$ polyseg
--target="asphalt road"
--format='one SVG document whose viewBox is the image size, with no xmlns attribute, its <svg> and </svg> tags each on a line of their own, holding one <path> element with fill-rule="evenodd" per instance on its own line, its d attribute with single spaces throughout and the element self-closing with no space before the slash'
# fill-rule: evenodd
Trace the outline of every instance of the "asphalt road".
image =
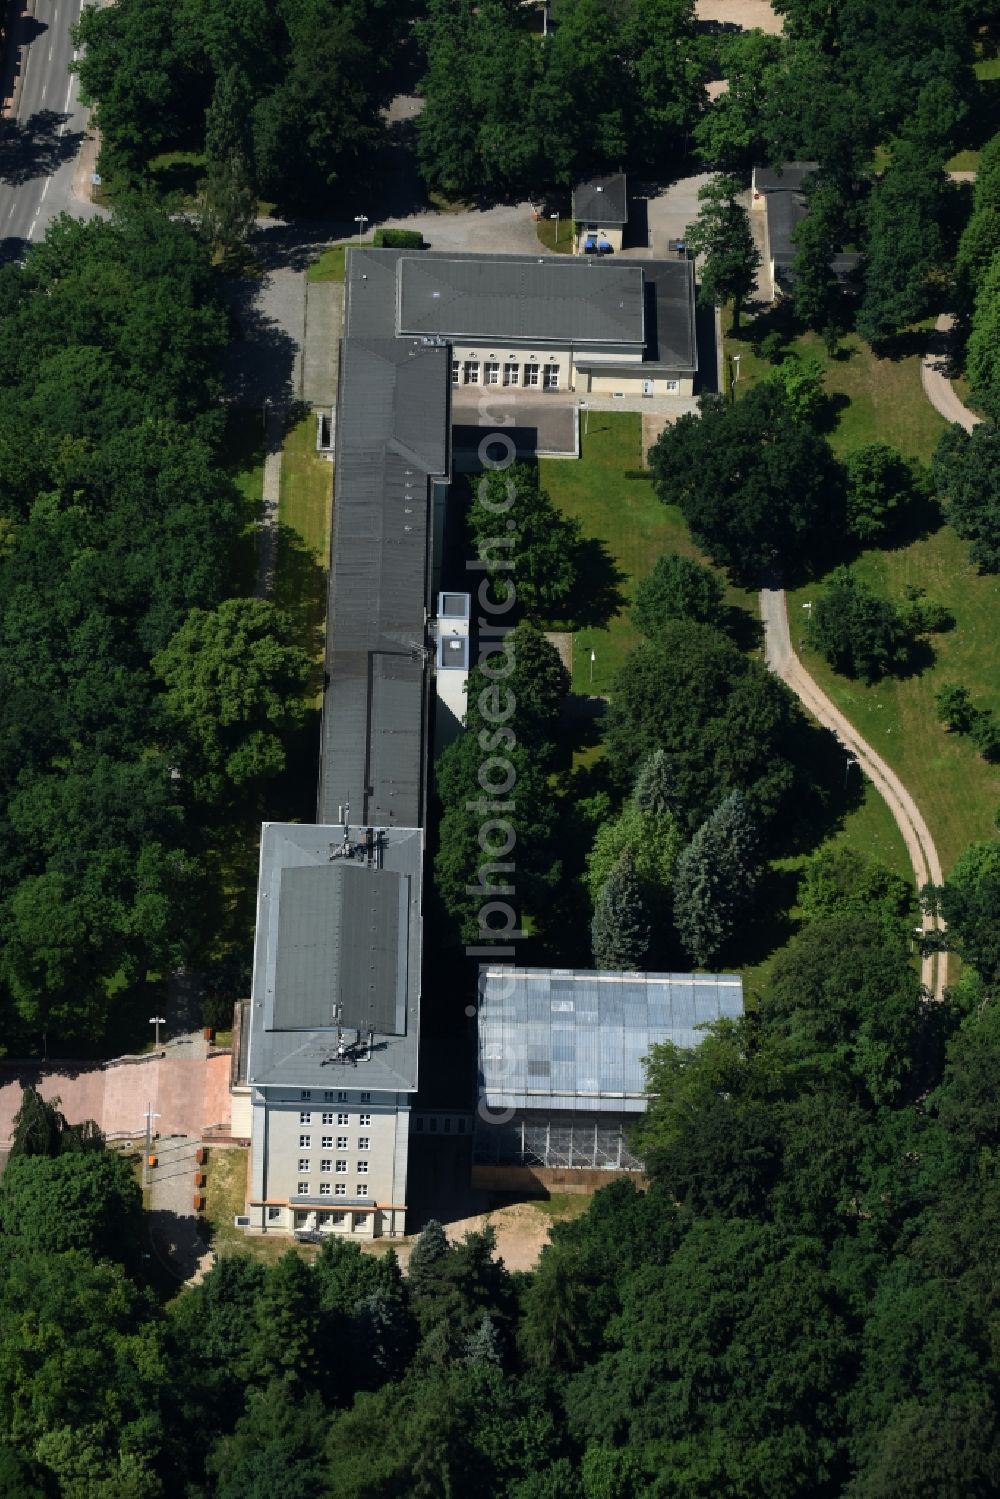
<svg viewBox="0 0 1000 1499">
<path fill-rule="evenodd" d="M 76 157 L 83 139 L 86 111 L 80 106 L 78 80 L 68 72 L 74 54 L 69 30 L 79 18 L 82 0 L 35 0 L 34 15 L 20 18 L 21 46 L 15 57 L 20 71 L 20 91 L 15 115 L 0 122 L 0 259 L 20 258 L 28 242 L 40 238 L 53 217 L 68 210 L 79 216 L 90 216 L 97 211 L 91 204 L 73 198 L 73 182 Z"/>
</svg>

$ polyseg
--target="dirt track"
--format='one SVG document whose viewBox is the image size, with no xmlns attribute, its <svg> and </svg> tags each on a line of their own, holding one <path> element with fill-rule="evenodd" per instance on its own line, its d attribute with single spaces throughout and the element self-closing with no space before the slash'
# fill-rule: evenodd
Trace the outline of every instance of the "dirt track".
<svg viewBox="0 0 1000 1499">
<path fill-rule="evenodd" d="M 696 0 L 696 14 L 700 20 L 711 20 L 738 25 L 745 29 L 759 29 L 774 34 L 782 32 L 783 18 L 775 14 L 767 0 Z"/>
</svg>

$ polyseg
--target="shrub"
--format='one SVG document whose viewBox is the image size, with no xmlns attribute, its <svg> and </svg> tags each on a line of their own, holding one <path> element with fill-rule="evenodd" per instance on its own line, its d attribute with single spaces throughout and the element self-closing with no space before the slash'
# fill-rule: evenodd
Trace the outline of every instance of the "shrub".
<svg viewBox="0 0 1000 1499">
<path fill-rule="evenodd" d="M 807 630 L 808 642 L 839 672 L 870 685 L 886 675 L 905 668 L 909 663 L 912 638 L 904 622 L 891 602 L 876 595 L 847 568 L 842 566 L 833 573 L 828 586 L 816 603 Z"/>
<path fill-rule="evenodd" d="M 388 228 L 377 228 L 373 236 L 373 243 L 374 247 L 420 249 L 424 249 L 425 243 L 422 234 L 418 231 Z"/>
</svg>

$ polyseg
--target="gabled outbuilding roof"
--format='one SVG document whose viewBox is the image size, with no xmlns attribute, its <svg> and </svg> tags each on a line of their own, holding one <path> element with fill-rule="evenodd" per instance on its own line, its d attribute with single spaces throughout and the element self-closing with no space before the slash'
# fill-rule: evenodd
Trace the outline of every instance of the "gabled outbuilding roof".
<svg viewBox="0 0 1000 1499">
<path fill-rule="evenodd" d="M 577 183 L 573 190 L 572 207 L 574 219 L 585 224 L 624 226 L 628 219 L 626 175 L 620 172 L 611 175 L 596 177 Z"/>
</svg>

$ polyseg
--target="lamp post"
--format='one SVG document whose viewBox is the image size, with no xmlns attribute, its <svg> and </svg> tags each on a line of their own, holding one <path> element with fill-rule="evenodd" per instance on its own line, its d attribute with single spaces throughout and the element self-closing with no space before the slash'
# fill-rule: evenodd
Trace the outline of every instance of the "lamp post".
<svg viewBox="0 0 1000 1499">
<path fill-rule="evenodd" d="M 847 785 L 849 777 L 849 772 L 851 767 L 857 765 L 858 761 L 855 757 L 849 755 L 846 757 L 845 772 L 845 789 Z"/>
<path fill-rule="evenodd" d="M 558 211 L 549 215 L 550 219 L 554 221 L 556 225 L 555 238 L 555 248 L 558 248 L 559 231 L 560 221 L 560 215 Z"/>
<path fill-rule="evenodd" d="M 160 1043 L 160 1026 L 166 1024 L 165 1018 L 160 1016 L 149 1017 L 149 1023 L 155 1027 L 155 1049 L 159 1051 Z"/>
<path fill-rule="evenodd" d="M 359 242 L 363 237 L 364 227 L 369 221 L 368 215 L 360 214 L 355 216 L 354 220 L 359 226 Z"/>
<path fill-rule="evenodd" d="M 590 656 L 590 684 L 593 685 L 594 670 L 594 666 L 596 659 L 596 653 L 594 649 L 591 649 Z"/>
<path fill-rule="evenodd" d="M 152 1147 L 152 1119 L 160 1117 L 160 1113 L 151 1110 L 151 1106 L 148 1101 L 145 1113 L 145 1151 L 143 1161 L 143 1176 L 144 1186 L 149 1184 L 149 1163 Z"/>
<path fill-rule="evenodd" d="M 737 353 L 731 356 L 732 372 L 731 392 L 734 394 L 736 385 L 739 377 L 739 369 L 741 354 Z"/>
<path fill-rule="evenodd" d="M 589 403 L 582 400 L 579 403 L 580 408 L 584 413 L 584 435 L 588 435 L 589 425 Z"/>
</svg>

